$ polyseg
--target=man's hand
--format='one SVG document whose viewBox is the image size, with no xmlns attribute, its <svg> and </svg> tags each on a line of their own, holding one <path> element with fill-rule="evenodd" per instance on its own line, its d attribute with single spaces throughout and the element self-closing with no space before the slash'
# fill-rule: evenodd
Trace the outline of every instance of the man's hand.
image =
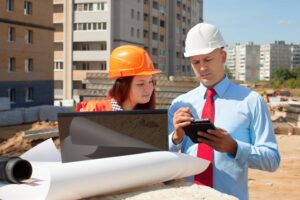
<svg viewBox="0 0 300 200">
<path fill-rule="evenodd" d="M 181 108 L 177 110 L 174 115 L 173 120 L 174 129 L 173 138 L 172 138 L 174 143 L 177 144 L 181 142 L 185 135 L 183 128 L 184 127 L 190 124 L 193 119 L 191 112 L 189 108 Z"/>
<path fill-rule="evenodd" d="M 230 135 L 226 130 L 219 128 L 217 128 L 214 130 L 209 129 L 207 133 L 199 131 L 198 134 L 202 138 L 198 138 L 198 141 L 206 144 L 210 146 L 214 149 L 220 152 L 226 152 L 231 154 L 234 156 L 236 155 L 237 149 L 237 143 Z"/>
</svg>

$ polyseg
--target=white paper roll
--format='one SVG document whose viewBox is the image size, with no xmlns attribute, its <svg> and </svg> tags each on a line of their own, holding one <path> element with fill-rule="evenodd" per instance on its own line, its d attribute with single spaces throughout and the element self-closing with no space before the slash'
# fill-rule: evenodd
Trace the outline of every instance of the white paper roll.
<svg viewBox="0 0 300 200">
<path fill-rule="evenodd" d="M 59 155 L 52 141 L 49 140 L 38 145 L 22 156 L 25 159 L 32 160 L 33 173 L 32 178 L 33 182 L 30 184 L 11 184 L 0 182 L 0 199 L 7 200 L 17 200 L 22 199 L 27 200 L 36 199 L 34 200 L 55 199 L 76 199 L 107 194 L 132 188 L 163 182 L 174 179 L 178 179 L 200 173 L 208 167 L 208 161 L 198 158 L 183 154 L 165 151 L 159 151 L 115 157 L 106 158 L 82 161 L 66 163 L 61 163 Z M 37 153 L 42 153 L 43 157 Z M 45 161 L 46 157 L 50 160 Z M 46 155 L 44 152 L 48 152 Z"/>
<path fill-rule="evenodd" d="M 164 151 L 160 151 L 156 152 L 152 152 L 132 155 L 100 159 L 67 163 L 50 166 L 51 184 L 47 199 L 78 199 L 98 195 L 106 194 L 135 187 L 181 178 L 197 174 L 206 169 L 208 165 L 208 161 L 183 154 Z"/>
</svg>

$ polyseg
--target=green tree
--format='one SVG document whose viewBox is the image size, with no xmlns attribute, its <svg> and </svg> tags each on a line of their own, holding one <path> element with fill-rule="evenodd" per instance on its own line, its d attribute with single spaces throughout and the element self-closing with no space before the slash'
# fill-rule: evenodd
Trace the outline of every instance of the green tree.
<svg viewBox="0 0 300 200">
<path fill-rule="evenodd" d="M 296 83 L 296 79 L 291 79 L 293 78 L 286 80 L 284 83 L 284 85 L 286 88 L 293 89 L 297 87 Z"/>
<path fill-rule="evenodd" d="M 294 78 L 296 77 L 291 73 L 291 71 L 289 69 L 285 68 L 276 68 L 274 72 L 274 79 L 280 79 L 282 82 L 289 79 Z"/>
<path fill-rule="evenodd" d="M 281 87 L 282 81 L 280 79 L 276 78 L 276 79 L 271 80 L 271 84 L 274 89 L 279 89 Z"/>
<path fill-rule="evenodd" d="M 298 67 L 293 69 L 292 69 L 291 73 L 293 74 L 296 79 L 300 78 L 300 67 Z"/>
<path fill-rule="evenodd" d="M 225 67 L 225 73 L 230 80 L 231 78 L 232 80 L 233 76 L 229 68 Z"/>
</svg>

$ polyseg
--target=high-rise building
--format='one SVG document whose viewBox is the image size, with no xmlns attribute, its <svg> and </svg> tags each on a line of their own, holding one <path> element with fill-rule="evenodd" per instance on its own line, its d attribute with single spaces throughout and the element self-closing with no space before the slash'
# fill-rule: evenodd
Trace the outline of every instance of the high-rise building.
<svg viewBox="0 0 300 200">
<path fill-rule="evenodd" d="M 298 67 L 299 69 L 300 65 L 300 43 L 298 44 L 291 44 L 291 69 L 297 68 Z"/>
<path fill-rule="evenodd" d="M 259 67 L 260 49 L 259 45 L 256 45 L 252 42 L 248 42 L 244 44 L 238 44 L 226 47 L 227 55 L 226 67 L 228 67 L 232 73 L 235 80 L 246 81 L 260 80 L 259 79 Z"/>
<path fill-rule="evenodd" d="M 189 29 L 194 25 L 202 21 L 202 0 L 67 0 L 53 0 L 53 4 L 54 10 L 53 19 L 55 30 L 54 40 L 55 44 L 54 61 L 55 85 L 55 99 L 71 99 L 78 98 L 78 90 L 84 88 L 82 82 L 85 78 L 87 73 L 94 72 L 107 72 L 109 68 L 109 57 L 110 53 L 115 47 L 125 44 L 133 44 L 143 47 L 148 51 L 152 58 L 156 68 L 160 68 L 168 75 L 192 75 L 192 71 L 189 63 L 187 59 L 183 58 L 184 46 L 184 40 Z"/>
<path fill-rule="evenodd" d="M 238 45 L 236 46 L 237 50 L 237 55 L 236 53 L 237 61 L 237 68 L 236 70 L 237 80 L 248 81 L 259 80 L 260 52 L 260 46 L 256 45 L 252 42 L 249 42 L 244 44 Z"/>
<path fill-rule="evenodd" d="M 236 45 L 228 45 L 225 48 L 226 53 L 227 51 L 227 57 L 225 65 L 226 68 L 228 68 L 231 74 L 233 79 L 236 80 L 237 80 L 236 77 Z"/>
<path fill-rule="evenodd" d="M 273 78 L 275 70 L 279 68 L 283 68 L 290 69 L 291 65 L 291 49 L 290 45 L 286 45 L 284 41 L 275 41 L 275 43 L 271 44 L 265 44 L 260 46 L 260 80 L 270 80 Z"/>
<path fill-rule="evenodd" d="M 53 25 L 52 17 L 53 11 L 53 2 L 50 0 L 40 1 L 42 0 L 2 0 L 0 3 L 0 86 L 0 97 L 8 97 L 11 103 L 11 107 L 25 107 L 46 104 L 53 104 L 53 88 L 54 83 L 53 78 Z"/>
</svg>

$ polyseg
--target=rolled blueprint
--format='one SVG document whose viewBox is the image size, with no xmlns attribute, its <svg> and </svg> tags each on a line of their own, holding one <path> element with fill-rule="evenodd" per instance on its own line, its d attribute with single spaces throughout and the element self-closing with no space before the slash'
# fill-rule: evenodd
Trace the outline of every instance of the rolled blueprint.
<svg viewBox="0 0 300 200">
<path fill-rule="evenodd" d="M 25 180 L 30 178 L 32 173 L 32 167 L 30 163 L 26 160 L 22 159 L 18 157 L 0 157 L 0 180 L 9 182 L 10 183 L 21 183 L 21 181 Z"/>
<path fill-rule="evenodd" d="M 50 167 L 51 183 L 47 199 L 78 199 L 98 195 L 102 195 L 137 187 L 190 176 L 200 173 L 206 169 L 208 165 L 208 161 L 183 154 L 164 151 L 157 151 L 152 152 L 123 156 L 91 160 L 75 162 L 65 163 L 53 166 Z"/>
</svg>

